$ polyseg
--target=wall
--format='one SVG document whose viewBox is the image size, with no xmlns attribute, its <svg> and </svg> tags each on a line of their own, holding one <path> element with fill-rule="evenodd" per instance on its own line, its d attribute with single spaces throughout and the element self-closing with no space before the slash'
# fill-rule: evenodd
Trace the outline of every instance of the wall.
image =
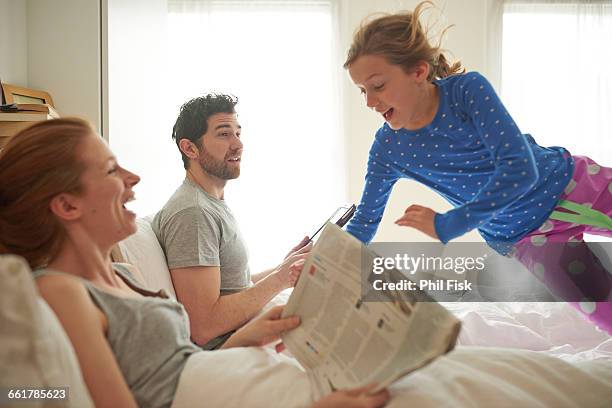
<svg viewBox="0 0 612 408">
<path fill-rule="evenodd" d="M 13 0 L 0 0 L 0 78 L 4 82 L 20 86 L 27 86 L 28 81 L 27 74 L 27 40 L 26 17 L 26 2 Z"/>
<path fill-rule="evenodd" d="M 435 2 L 442 11 L 442 16 L 439 22 L 443 26 L 454 24 L 443 39 L 443 47 L 452 51 L 451 58 L 458 58 L 470 70 L 477 70 L 487 75 L 488 60 L 486 51 L 487 7 L 488 0 L 472 0 L 467 1 L 449 0 Z M 368 154 L 375 132 L 383 123 L 380 115 L 366 108 L 363 99 L 347 75 L 344 76 L 343 89 L 345 103 L 344 108 L 348 169 L 349 199 L 356 203 L 360 202 Z M 401 216 L 406 208 L 413 203 L 428 206 L 439 212 L 444 212 L 451 208 L 450 204 L 428 188 L 408 180 L 400 180 L 395 186 L 390 198 L 382 221 L 374 241 L 426 241 L 431 239 L 416 230 L 396 226 L 393 221 Z M 390 12 L 414 9 L 418 1 L 379 0 L 375 2 L 364 0 L 342 2 L 341 32 L 343 53 L 348 49 L 353 31 L 367 15 L 377 12 Z M 480 236 L 474 231 L 458 239 L 464 241 L 481 241 Z"/>
<path fill-rule="evenodd" d="M 48 91 L 53 97 L 57 110 L 64 116 L 80 116 L 92 122 L 96 128 L 100 129 L 101 119 L 101 91 L 100 79 L 101 75 L 100 40 L 100 9 L 99 0 L 27 0 L 27 74 L 29 87 Z"/>
<path fill-rule="evenodd" d="M 90 120 L 100 131 L 101 119 L 101 95 L 100 20 L 100 0 L 0 0 L 0 77 L 3 81 L 21 86 L 48 91 L 52 95 L 56 108 L 62 116 L 79 116 Z"/>
</svg>

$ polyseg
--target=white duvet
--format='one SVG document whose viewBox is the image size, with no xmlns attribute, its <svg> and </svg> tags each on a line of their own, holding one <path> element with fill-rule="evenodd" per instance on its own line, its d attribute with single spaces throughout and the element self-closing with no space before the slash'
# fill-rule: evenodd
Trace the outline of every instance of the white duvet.
<svg viewBox="0 0 612 408">
<path fill-rule="evenodd" d="M 612 339 L 581 318 L 570 306 L 561 303 L 537 304 L 454 303 L 444 305 L 463 320 L 463 328 L 456 349 L 425 367 L 401 379 L 390 387 L 392 399 L 388 407 L 504 407 L 603 407 L 612 406 Z M 173 407 L 294 407 L 309 406 L 313 400 L 307 375 L 292 358 L 277 354 L 270 348 L 241 348 L 199 353 L 190 357 L 181 377 Z M 278 297 L 275 302 L 283 303 L 283 297 Z"/>
</svg>

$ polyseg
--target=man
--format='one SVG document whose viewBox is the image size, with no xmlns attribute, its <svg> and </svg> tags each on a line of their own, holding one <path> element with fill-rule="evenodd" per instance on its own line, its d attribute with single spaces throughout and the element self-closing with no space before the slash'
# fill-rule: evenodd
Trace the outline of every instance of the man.
<svg viewBox="0 0 612 408">
<path fill-rule="evenodd" d="M 230 334 L 249 320 L 279 292 L 294 285 L 299 275 L 299 264 L 292 265 L 305 258 L 311 246 L 304 246 L 308 239 L 304 239 L 279 266 L 257 274 L 250 274 L 246 249 L 236 221 L 224 200 L 224 189 L 227 181 L 239 177 L 243 145 L 240 139 L 241 129 L 235 112 L 236 98 L 226 95 L 209 94 L 189 101 L 182 106 L 173 129 L 173 137 L 181 153 L 186 175 L 184 182 L 154 218 L 152 226 L 165 252 L 173 283 L 178 299 L 185 307 L 190 317 L 192 341 L 206 349 L 219 348 Z"/>
</svg>

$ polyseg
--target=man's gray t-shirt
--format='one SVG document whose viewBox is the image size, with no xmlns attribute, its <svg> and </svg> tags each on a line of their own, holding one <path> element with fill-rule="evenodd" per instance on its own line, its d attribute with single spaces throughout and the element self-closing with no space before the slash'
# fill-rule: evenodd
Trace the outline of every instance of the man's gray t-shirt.
<svg viewBox="0 0 612 408">
<path fill-rule="evenodd" d="M 236 221 L 225 201 L 212 196 L 186 178 L 165 205 L 154 217 L 152 227 L 165 253 L 169 269 L 203 266 L 220 266 L 221 296 L 247 289 L 251 284 L 247 250 Z M 220 341 L 211 341 L 203 348 L 210 348 L 220 345 Z"/>
</svg>

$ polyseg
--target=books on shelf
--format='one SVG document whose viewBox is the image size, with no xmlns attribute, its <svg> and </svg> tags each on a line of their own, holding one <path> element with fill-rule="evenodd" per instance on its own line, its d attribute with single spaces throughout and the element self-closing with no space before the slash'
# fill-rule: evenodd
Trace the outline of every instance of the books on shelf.
<svg viewBox="0 0 612 408">
<path fill-rule="evenodd" d="M 24 129 L 38 122 L 53 119 L 61 117 L 52 105 L 52 100 L 49 94 L 45 92 L 30 90 L 23 88 L 11 86 L 11 90 L 21 93 L 26 96 L 30 95 L 29 91 L 34 92 L 35 100 L 40 99 L 40 103 L 11 103 L 0 105 L 0 150 L 6 145 L 10 138 Z M 8 84 L 0 84 L 2 90 L 6 95 Z M 37 98 L 40 94 L 44 97 Z"/>
<path fill-rule="evenodd" d="M 9 138 L 13 136 L 22 130 L 38 122 L 52 119 L 60 117 L 52 107 L 45 107 L 45 105 L 39 105 L 41 110 L 37 111 L 0 112 L 0 149 L 7 143 Z"/>
<path fill-rule="evenodd" d="M 9 105 L 2 105 L 2 109 L 0 109 L 0 121 L 16 122 L 48 120 L 55 118 L 59 118 L 59 115 L 53 107 L 47 104 L 13 104 Z"/>
<path fill-rule="evenodd" d="M 43 113 L 26 112 L 22 113 L 8 113 L 0 112 L 0 121 L 13 122 L 30 122 L 46 120 L 54 119 L 55 117 L 51 115 Z"/>
</svg>

